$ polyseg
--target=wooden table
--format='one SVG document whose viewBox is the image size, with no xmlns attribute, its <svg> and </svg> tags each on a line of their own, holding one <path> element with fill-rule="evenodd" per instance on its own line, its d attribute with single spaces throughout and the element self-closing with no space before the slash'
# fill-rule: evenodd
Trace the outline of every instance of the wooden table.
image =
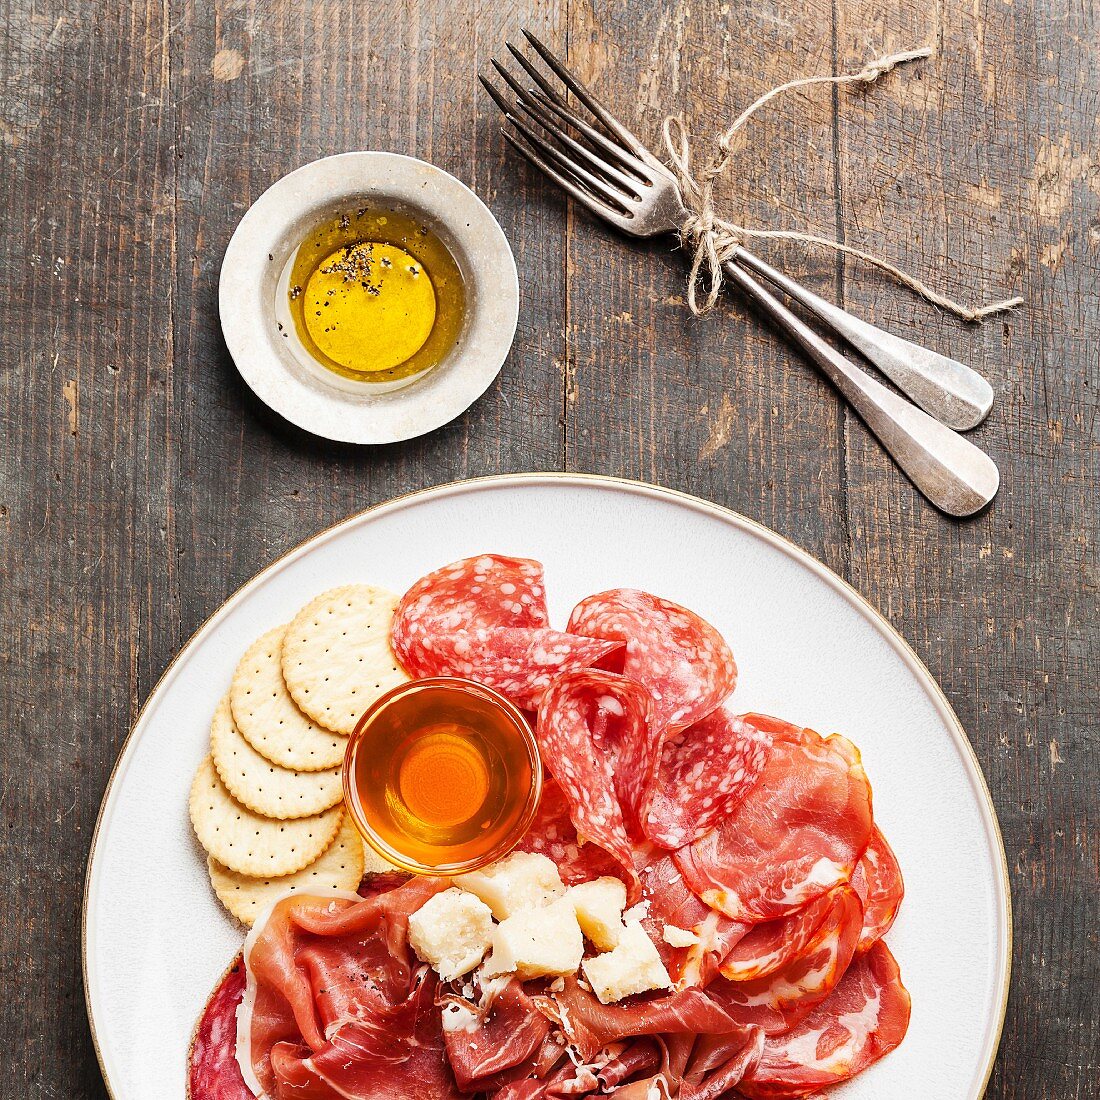
<svg viewBox="0 0 1100 1100">
<path fill-rule="evenodd" d="M 498 471 L 593 470 L 673 486 L 718 501 L 769 525 L 822 559 L 872 601 L 918 650 L 953 702 L 982 761 L 1002 822 L 1014 895 L 1014 987 L 989 1096 L 1048 1100 L 1093 1097 L 1100 1077 L 1098 720 L 1100 389 L 1096 326 L 1100 311 L 1100 10 L 1064 0 L 833 1 L 431 2 L 109 3 L 7 0 L 0 43 L 0 319 L 2 677 L 0 1027 L 7 1053 L 0 1098 L 105 1096 L 86 1025 L 80 971 L 79 913 L 86 853 L 105 779 L 138 708 L 180 645 L 235 588 L 288 547 L 350 513 L 410 489 Z M 1004 488 L 987 514 L 963 524 L 942 519 L 919 497 L 814 371 L 732 297 L 703 320 L 686 312 L 683 263 L 666 242 L 638 249 L 608 234 L 509 157 L 474 73 L 523 25 L 559 45 L 642 136 L 656 140 L 666 111 L 684 111 L 699 144 L 765 88 L 799 75 L 856 68 L 874 54 L 932 41 L 936 58 L 888 77 L 871 92 L 792 94 L 752 125 L 724 199 L 750 225 L 812 229 L 880 252 L 964 298 L 1023 293 L 1027 309 L 976 328 L 957 324 L 860 265 L 802 249 L 764 249 L 827 296 L 880 323 L 979 366 L 993 382 L 999 402 L 974 439 L 1000 462 Z M 523 297 L 518 339 L 498 383 L 465 417 L 425 439 L 369 451 L 306 437 L 266 412 L 240 381 L 220 339 L 215 300 L 219 261 L 245 208 L 281 174 L 317 156 L 362 147 L 418 154 L 459 175 L 493 207 L 517 253 Z"/>
</svg>

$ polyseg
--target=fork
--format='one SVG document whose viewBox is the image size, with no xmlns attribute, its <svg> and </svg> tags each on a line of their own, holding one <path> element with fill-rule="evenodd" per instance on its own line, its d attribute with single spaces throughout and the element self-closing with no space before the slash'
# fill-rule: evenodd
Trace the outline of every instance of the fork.
<svg viewBox="0 0 1100 1100">
<path fill-rule="evenodd" d="M 957 518 L 974 514 L 993 500 L 999 486 L 999 471 L 990 457 L 950 427 L 974 427 L 989 411 L 993 395 L 989 385 L 970 368 L 871 326 L 810 292 L 741 247 L 722 272 L 791 337 L 843 395 L 914 485 L 940 510 Z M 509 144 L 584 207 L 622 232 L 640 238 L 678 232 L 689 214 L 673 173 L 603 106 L 554 54 L 531 33 L 523 32 L 531 47 L 566 90 L 564 94 L 534 62 L 509 42 L 506 47 L 531 83 L 527 86 L 494 58 L 493 68 L 515 98 L 510 98 L 485 75 L 478 77 L 506 118 L 501 132 Z M 851 342 L 897 384 L 939 419 L 889 390 L 830 345 L 753 276 L 762 276 Z M 596 124 L 579 115 L 567 97 L 570 92 L 589 112 Z"/>
</svg>

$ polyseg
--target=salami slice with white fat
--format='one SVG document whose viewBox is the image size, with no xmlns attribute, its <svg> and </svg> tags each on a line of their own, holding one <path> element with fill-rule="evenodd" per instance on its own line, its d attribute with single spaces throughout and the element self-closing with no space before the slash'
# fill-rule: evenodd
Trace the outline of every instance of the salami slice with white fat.
<svg viewBox="0 0 1100 1100">
<path fill-rule="evenodd" d="M 557 781 L 548 776 L 545 780 L 537 814 L 519 846 L 521 850 L 545 855 L 557 865 L 560 877 L 567 886 L 605 876 L 627 877 L 620 863 L 606 849 L 580 838 L 572 820 L 569 802 Z"/>
<path fill-rule="evenodd" d="M 910 998 L 901 981 L 898 965 L 884 942 L 878 941 L 865 953 L 857 955 L 832 994 L 789 1032 L 767 1038 L 762 1056 L 738 1085 L 740 1092 L 753 1100 L 795 1100 L 849 1079 L 895 1048 L 904 1038 L 910 1018 Z"/>
<path fill-rule="evenodd" d="M 702 837 L 744 799 L 759 779 L 770 755 L 772 735 L 721 707 L 690 727 L 663 740 L 658 771 L 644 798 L 639 814 L 642 831 L 648 839 L 668 849 L 677 849 Z"/>
<path fill-rule="evenodd" d="M 675 853 L 676 862 L 690 887 L 708 904 L 734 919 L 751 923 L 784 917 L 849 879 L 869 840 L 872 827 L 870 787 L 854 746 L 837 735 L 823 740 L 817 733 L 751 714 L 747 719 L 755 728 L 770 729 L 775 737 L 771 754 L 759 782 L 718 827 L 699 840 Z"/>
<path fill-rule="evenodd" d="M 587 597 L 574 608 L 566 630 L 584 636 L 625 643 L 621 673 L 642 683 L 654 697 L 654 723 L 673 732 L 686 728 L 710 714 L 728 697 L 736 683 L 737 671 L 732 653 L 719 632 L 698 615 L 668 600 L 635 589 L 614 589 Z"/>
<path fill-rule="evenodd" d="M 528 560 L 487 554 L 455 562 L 420 579 L 405 594 L 396 609 L 391 636 L 394 652 L 407 672 L 413 677 L 458 676 L 476 680 L 495 689 L 525 709 L 534 709 L 552 680 L 561 673 L 594 665 L 619 648 L 619 643 L 550 630 L 541 564 Z"/>
<path fill-rule="evenodd" d="M 546 692 L 539 707 L 536 732 L 543 763 L 557 781 L 566 798 L 577 833 L 610 853 L 624 870 L 636 893 L 639 880 L 617 778 L 627 785 L 627 798 L 643 766 L 634 762 L 641 751 L 637 743 L 645 724 L 646 695 L 639 685 L 610 673 L 588 670 L 558 677 Z"/>
<path fill-rule="evenodd" d="M 895 855 L 877 825 L 873 829 L 870 840 L 853 873 L 852 886 L 861 898 L 864 908 L 863 928 L 856 950 L 866 951 L 889 930 L 895 919 L 904 895 L 904 886 L 900 866 Z"/>
</svg>

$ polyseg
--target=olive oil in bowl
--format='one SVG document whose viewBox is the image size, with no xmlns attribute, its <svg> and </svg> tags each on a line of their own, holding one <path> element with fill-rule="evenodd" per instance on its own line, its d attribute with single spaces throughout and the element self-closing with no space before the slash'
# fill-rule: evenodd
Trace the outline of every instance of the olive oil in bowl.
<svg viewBox="0 0 1100 1100">
<path fill-rule="evenodd" d="M 459 265 L 440 238 L 411 214 L 363 206 L 331 215 L 309 232 L 295 252 L 280 289 L 284 299 L 278 313 L 290 319 L 283 329 L 284 339 L 294 337 L 309 360 L 342 379 L 388 388 L 417 379 L 441 363 L 459 340 L 466 312 L 465 289 Z"/>
</svg>

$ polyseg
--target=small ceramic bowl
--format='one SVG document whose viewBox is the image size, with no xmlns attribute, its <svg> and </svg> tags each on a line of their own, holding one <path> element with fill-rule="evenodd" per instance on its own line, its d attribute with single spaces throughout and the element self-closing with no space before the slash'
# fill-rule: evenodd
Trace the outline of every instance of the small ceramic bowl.
<svg viewBox="0 0 1100 1100">
<path fill-rule="evenodd" d="M 333 440 L 365 444 L 391 443 L 425 434 L 461 415 L 490 385 L 500 370 L 512 344 L 518 317 L 518 280 L 514 258 L 504 233 L 488 208 L 469 188 L 444 170 L 411 157 L 383 152 L 349 152 L 312 162 L 278 180 L 250 207 L 231 238 L 223 263 L 218 291 L 222 331 L 238 371 L 257 396 L 278 414 L 307 431 Z M 466 314 L 456 344 L 436 367 L 409 384 L 371 385 L 342 377 L 311 361 L 285 322 L 288 276 L 299 245 L 315 226 L 351 206 L 395 209 L 421 220 L 444 244 L 459 266 L 465 286 Z"/>
</svg>

